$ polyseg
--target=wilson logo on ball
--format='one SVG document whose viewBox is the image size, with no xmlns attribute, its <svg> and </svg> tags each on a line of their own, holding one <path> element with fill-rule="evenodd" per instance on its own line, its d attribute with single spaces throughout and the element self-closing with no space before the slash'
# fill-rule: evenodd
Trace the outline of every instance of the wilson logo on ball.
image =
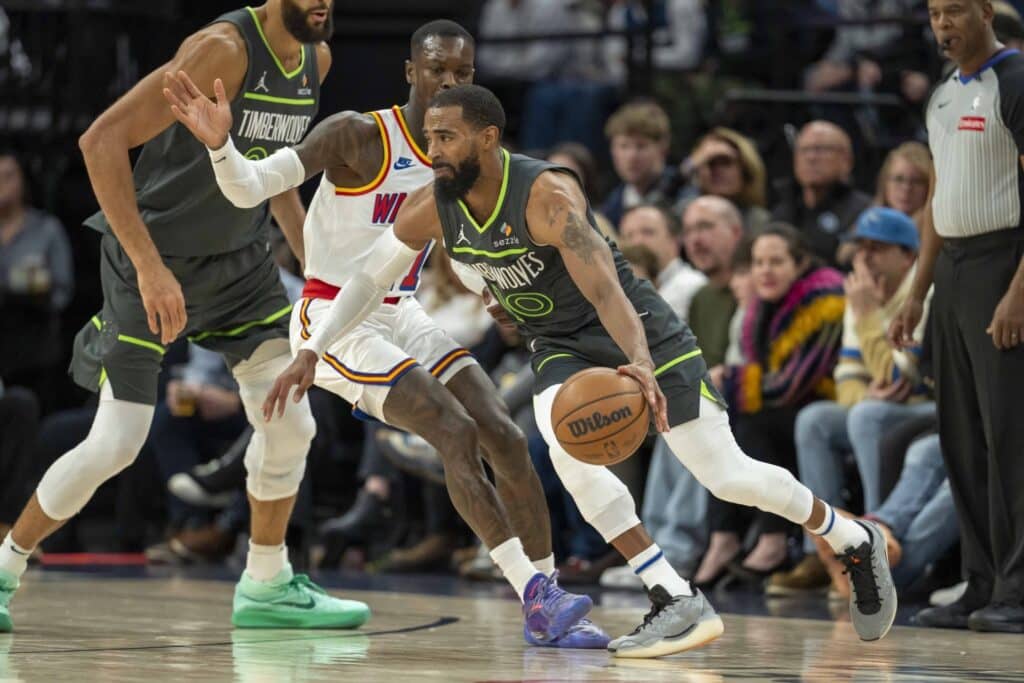
<svg viewBox="0 0 1024 683">
<path fill-rule="evenodd" d="M 603 414 L 599 412 L 595 412 L 590 416 L 574 420 L 568 423 L 569 430 L 573 437 L 580 437 L 590 433 L 598 431 L 633 415 L 632 410 L 628 407 L 624 407 L 607 414 Z"/>
</svg>

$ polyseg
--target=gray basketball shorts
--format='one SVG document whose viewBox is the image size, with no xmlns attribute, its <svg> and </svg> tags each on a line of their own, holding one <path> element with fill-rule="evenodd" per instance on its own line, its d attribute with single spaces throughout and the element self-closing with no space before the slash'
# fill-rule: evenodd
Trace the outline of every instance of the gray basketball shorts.
<svg viewBox="0 0 1024 683">
<path fill-rule="evenodd" d="M 270 339 L 288 339 L 290 305 L 271 254 L 265 244 L 254 243 L 237 251 L 203 257 L 164 257 L 164 262 L 182 286 L 188 319 L 184 333 L 192 342 L 222 354 L 230 368 L 248 358 L 259 345 Z M 156 405 L 157 381 L 165 349 L 158 336 L 150 331 L 138 287 L 135 268 L 115 237 L 108 234 L 101 241 L 101 279 L 104 298 L 102 310 L 91 318 L 76 336 L 69 372 L 78 385 L 97 392 L 104 382 L 110 382 L 114 397 L 121 400 Z"/>
<path fill-rule="evenodd" d="M 643 324 L 655 370 L 654 374 L 666 399 L 669 425 L 673 427 L 699 417 L 701 395 L 724 407 L 726 403 L 711 381 L 697 339 L 648 282 L 643 281 L 630 288 L 627 294 Z M 600 322 L 596 321 L 570 334 L 537 338 L 530 341 L 532 367 L 535 375 L 534 394 L 539 394 L 549 387 L 562 383 L 578 371 L 592 367 L 615 368 L 628 362 L 625 356 Z"/>
</svg>

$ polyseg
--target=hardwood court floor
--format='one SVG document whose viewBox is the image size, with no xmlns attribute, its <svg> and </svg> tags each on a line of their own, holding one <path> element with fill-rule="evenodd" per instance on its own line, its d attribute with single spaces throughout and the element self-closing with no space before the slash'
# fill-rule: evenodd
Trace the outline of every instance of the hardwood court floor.
<svg viewBox="0 0 1024 683">
<path fill-rule="evenodd" d="M 181 578 L 124 579 L 31 571 L 14 601 L 17 633 L 0 636 L 0 681 L 237 681 L 242 682 L 319 681 L 677 681 L 699 683 L 719 681 L 1024 681 L 1024 637 L 966 633 L 897 627 L 881 642 L 866 645 L 857 640 L 849 623 L 793 618 L 725 615 L 726 633 L 716 643 L 683 656 L 658 660 L 616 660 L 602 651 L 562 651 L 528 648 L 523 644 L 519 609 L 513 600 L 347 590 L 344 595 L 370 602 L 375 614 L 367 626 L 357 632 L 233 631 L 228 623 L 232 583 Z M 634 627 L 643 611 L 633 608 L 597 607 L 592 615 L 614 635 Z"/>
</svg>

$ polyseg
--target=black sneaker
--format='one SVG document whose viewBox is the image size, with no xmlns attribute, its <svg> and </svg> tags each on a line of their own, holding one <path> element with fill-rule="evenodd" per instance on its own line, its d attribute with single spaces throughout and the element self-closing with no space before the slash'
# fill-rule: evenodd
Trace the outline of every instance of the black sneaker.
<svg viewBox="0 0 1024 683">
<path fill-rule="evenodd" d="M 930 628 L 939 628 L 968 630 L 968 618 L 979 606 L 967 602 L 962 598 L 948 605 L 929 607 L 919 611 L 912 620 L 918 625 Z"/>
<path fill-rule="evenodd" d="M 390 503 L 362 488 L 358 493 L 355 501 L 351 508 L 343 515 L 329 519 L 320 526 L 319 533 L 326 541 L 336 538 L 349 542 L 369 541 L 391 525 L 394 516 L 392 507 Z"/>
<path fill-rule="evenodd" d="M 1001 603 L 994 603 L 971 613 L 967 621 L 968 628 L 974 631 L 1012 633 L 1019 634 L 1024 633 L 1024 606 L 1019 604 Z"/>
</svg>

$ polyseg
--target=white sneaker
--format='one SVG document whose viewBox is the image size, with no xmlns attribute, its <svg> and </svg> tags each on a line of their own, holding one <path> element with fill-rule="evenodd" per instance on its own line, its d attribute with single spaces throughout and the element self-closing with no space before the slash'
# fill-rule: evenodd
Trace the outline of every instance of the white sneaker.
<svg viewBox="0 0 1024 683">
<path fill-rule="evenodd" d="M 947 606 L 959 600 L 965 593 L 968 583 L 964 581 L 952 586 L 932 592 L 929 598 L 929 604 L 933 606 Z"/>
<path fill-rule="evenodd" d="M 608 568 L 601 575 L 599 579 L 599 584 L 603 587 L 612 589 L 627 590 L 635 590 L 640 591 L 644 590 L 644 584 L 642 580 L 629 565 Z"/>
</svg>

